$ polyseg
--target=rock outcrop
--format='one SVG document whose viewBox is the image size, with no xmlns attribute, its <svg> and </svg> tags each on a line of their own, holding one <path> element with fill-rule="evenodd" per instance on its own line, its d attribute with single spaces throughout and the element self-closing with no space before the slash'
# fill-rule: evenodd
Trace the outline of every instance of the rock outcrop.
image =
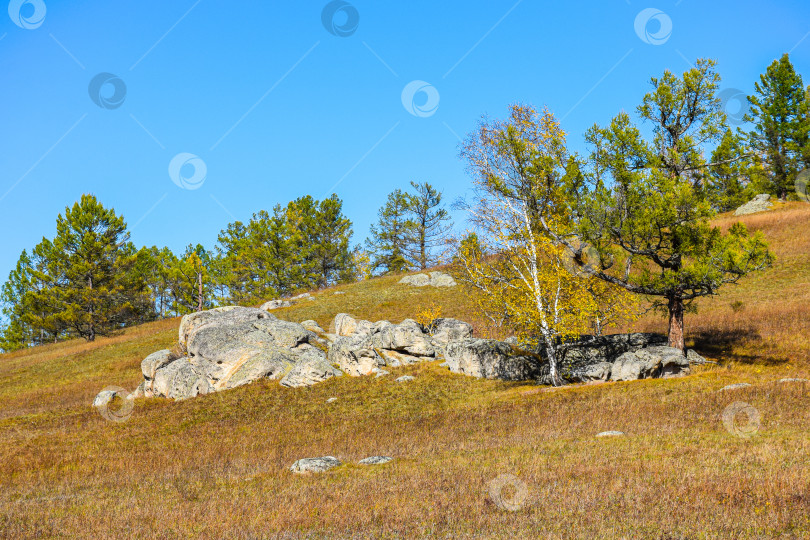
<svg viewBox="0 0 810 540">
<path fill-rule="evenodd" d="M 457 285 L 452 276 L 446 273 L 437 271 L 433 271 L 426 274 L 423 273 L 405 276 L 398 282 L 401 284 L 405 284 L 417 287 L 433 286 L 434 287 L 453 287 Z"/>
<path fill-rule="evenodd" d="M 186 315 L 181 321 L 176 349 L 156 351 L 141 362 L 143 381 L 131 398 L 144 396 L 183 399 L 237 387 L 261 379 L 278 380 L 280 385 L 291 388 L 310 386 L 340 375 L 385 377 L 391 373 L 384 369 L 440 359 L 450 371 L 475 377 L 514 381 L 531 380 L 550 385 L 546 346 L 542 343 L 530 346 L 513 339 L 507 342 L 472 337 L 473 329 L 469 323 L 449 318 L 437 319 L 426 325 L 410 319 L 399 322 L 358 320 L 345 313 L 337 314 L 331 326 L 334 333 L 327 333 L 313 320 L 300 324 L 281 320 L 264 310 L 231 306 Z M 652 334 L 623 334 L 602 337 L 584 336 L 576 341 L 557 346 L 558 370 L 564 382 L 621 381 L 655 377 L 672 377 L 689 373 L 689 364 L 708 362 L 692 351 L 685 357 L 680 350 L 665 347 L 665 337 Z M 413 380 L 412 375 L 391 379 L 400 382 Z M 112 399 L 105 395 L 98 399 Z"/>
<path fill-rule="evenodd" d="M 751 214 L 770 210 L 773 206 L 770 200 L 770 194 L 759 194 L 750 201 L 744 204 L 735 210 L 734 215 L 739 216 Z"/>
</svg>

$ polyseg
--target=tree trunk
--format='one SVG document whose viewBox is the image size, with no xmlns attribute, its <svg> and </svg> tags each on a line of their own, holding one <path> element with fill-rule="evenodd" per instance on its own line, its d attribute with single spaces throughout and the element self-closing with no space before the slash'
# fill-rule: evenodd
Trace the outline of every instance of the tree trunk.
<svg viewBox="0 0 810 540">
<path fill-rule="evenodd" d="M 563 385 L 563 382 L 559 375 L 557 367 L 557 356 L 555 347 L 550 340 L 546 340 L 546 352 L 549 363 L 549 375 L 553 386 L 557 387 Z"/>
<path fill-rule="evenodd" d="M 199 312 L 203 311 L 203 290 L 202 273 L 198 273 L 198 307 L 197 311 Z"/>
<path fill-rule="evenodd" d="M 684 342 L 684 304 L 683 299 L 679 296 L 673 296 L 668 299 L 669 320 L 668 341 L 668 346 L 679 349 L 683 351 L 685 347 Z"/>
</svg>

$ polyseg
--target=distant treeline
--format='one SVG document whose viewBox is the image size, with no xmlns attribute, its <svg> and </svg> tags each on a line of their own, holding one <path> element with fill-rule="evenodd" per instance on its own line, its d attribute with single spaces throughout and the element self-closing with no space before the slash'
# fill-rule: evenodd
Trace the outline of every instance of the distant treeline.
<svg viewBox="0 0 810 540">
<path fill-rule="evenodd" d="M 236 221 L 222 230 L 213 249 L 191 244 L 179 255 L 166 248 L 133 246 L 124 218 L 102 205 L 93 195 L 85 195 L 57 218 L 55 238 L 43 240 L 30 251 L 24 250 L 0 293 L 4 323 L 0 331 L 0 349 L 7 351 L 77 337 L 92 341 L 99 335 L 109 335 L 127 326 L 223 305 L 252 305 L 300 291 L 321 288 L 395 271 L 422 268 L 438 262 L 441 252 L 437 250 L 449 228 L 439 192 L 428 183 L 413 184 L 413 194 L 395 190 L 379 212 L 379 218 L 364 246 L 351 246 L 352 223 L 343 213 L 343 202 L 335 195 L 320 201 L 308 196 L 254 214 L 247 223 Z"/>
</svg>

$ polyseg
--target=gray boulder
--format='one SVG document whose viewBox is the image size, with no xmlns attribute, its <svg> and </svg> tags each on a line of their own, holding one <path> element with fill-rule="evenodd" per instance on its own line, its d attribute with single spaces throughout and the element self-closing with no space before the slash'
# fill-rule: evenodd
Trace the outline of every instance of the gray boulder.
<svg viewBox="0 0 810 540">
<path fill-rule="evenodd" d="M 453 287 L 457 285 L 457 284 L 452 276 L 446 273 L 437 271 L 433 271 L 429 273 L 430 277 L 430 285 L 434 287 Z"/>
<path fill-rule="evenodd" d="M 398 283 L 412 286 L 419 287 L 429 286 L 431 281 L 430 276 L 419 273 L 421 274 L 410 275 L 403 277 Z"/>
<path fill-rule="evenodd" d="M 773 206 L 770 200 L 770 194 L 759 194 L 752 199 L 752 200 L 736 209 L 734 215 L 739 216 L 751 214 L 770 210 Z"/>
<path fill-rule="evenodd" d="M 393 367 L 398 367 L 415 364 L 426 360 L 426 358 L 418 357 L 396 351 L 383 349 L 379 349 L 378 352 L 383 359 L 386 366 Z"/>
<path fill-rule="evenodd" d="M 261 309 L 233 306 L 228 306 L 190 314 L 184 316 L 181 320 L 179 331 L 179 343 L 182 347 L 186 347 L 188 341 L 195 332 L 207 326 L 217 325 L 220 326 L 229 326 L 239 322 L 251 322 L 274 317 Z"/>
<path fill-rule="evenodd" d="M 342 465 L 342 463 L 337 458 L 330 456 L 325 456 L 323 457 L 298 459 L 290 468 L 291 472 L 298 474 L 311 473 L 320 473 Z"/>
<path fill-rule="evenodd" d="M 395 382 L 408 382 L 414 380 L 415 380 L 415 376 L 405 375 L 395 379 Z"/>
<path fill-rule="evenodd" d="M 372 456 L 360 460 L 357 464 L 364 465 L 374 465 L 383 464 L 391 462 L 393 458 L 385 456 Z"/>
<path fill-rule="evenodd" d="M 328 363 L 324 354 L 315 349 L 305 353 L 297 364 L 281 379 L 280 384 L 287 387 L 297 387 L 310 386 L 336 376 L 341 376 L 342 372 Z"/>
<path fill-rule="evenodd" d="M 336 365 L 346 374 L 352 376 L 369 375 L 375 367 L 384 365 L 382 358 L 378 355 L 373 346 L 371 338 L 360 335 L 338 337 L 331 345 L 328 354 L 328 361 L 332 364 Z"/>
<path fill-rule="evenodd" d="M 207 394 L 214 391 L 203 371 L 191 363 L 188 358 L 178 358 L 156 371 L 152 387 L 153 396 L 170 398 L 180 400 Z"/>
<path fill-rule="evenodd" d="M 177 359 L 179 357 L 170 350 L 162 350 L 151 354 L 144 359 L 141 364 L 142 375 L 144 379 L 143 384 L 143 394 L 148 397 L 153 395 L 153 383 L 157 370 Z"/>
<path fill-rule="evenodd" d="M 736 383 L 734 384 L 728 385 L 720 389 L 719 391 L 728 391 L 747 388 L 751 387 L 751 384 L 747 383 Z"/>
<path fill-rule="evenodd" d="M 656 346 L 622 354 L 612 365 L 610 380 L 615 381 L 625 381 L 649 378 L 665 378 L 685 375 L 689 373 L 689 361 L 680 349 L 663 346 Z"/>
<path fill-rule="evenodd" d="M 473 328 L 471 324 L 452 318 L 440 318 L 433 320 L 429 326 L 431 330 L 432 343 L 436 346 L 442 348 L 446 347 L 452 341 L 471 338 L 473 334 Z"/>
<path fill-rule="evenodd" d="M 397 325 L 389 325 L 384 327 L 374 338 L 374 344 L 379 348 L 407 353 L 414 356 L 425 357 L 434 357 L 435 351 L 430 342 L 430 338 L 423 332 L 422 328 L 419 324 L 412 320 L 408 319 Z"/>
<path fill-rule="evenodd" d="M 287 307 L 291 307 L 294 303 L 293 301 L 289 300 L 279 299 L 275 299 L 277 300 L 272 300 L 265 303 L 261 306 L 261 310 L 269 311 Z"/>
<path fill-rule="evenodd" d="M 517 381 L 534 379 L 540 377 L 539 360 L 531 356 L 514 354 L 511 346 L 495 340 L 474 338 L 468 338 L 462 340 L 450 342 L 446 349 L 446 359 L 451 371 L 481 378 Z"/>
<path fill-rule="evenodd" d="M 334 333 L 339 336 L 350 336 L 356 334 L 360 334 L 368 336 L 374 333 L 374 324 L 369 321 L 362 320 L 358 320 L 345 313 L 340 313 L 335 316 L 333 323 L 334 329 Z"/>
<path fill-rule="evenodd" d="M 312 320 L 307 320 L 300 323 L 304 328 L 312 332 L 320 333 L 324 333 L 325 331 L 316 321 Z"/>
</svg>

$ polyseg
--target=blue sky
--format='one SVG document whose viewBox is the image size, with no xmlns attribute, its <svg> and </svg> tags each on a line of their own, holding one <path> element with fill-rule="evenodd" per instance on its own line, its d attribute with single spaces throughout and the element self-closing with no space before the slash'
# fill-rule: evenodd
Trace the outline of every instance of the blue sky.
<svg viewBox="0 0 810 540">
<path fill-rule="evenodd" d="M 583 151 L 582 135 L 593 123 L 604 123 L 621 110 L 633 111 L 648 88 L 648 79 L 670 69 L 681 73 L 699 56 L 718 59 L 723 88 L 748 93 L 771 60 L 790 50 L 795 66 L 810 84 L 810 4 L 805 0 L 750 1 L 624 0 L 553 2 L 535 0 L 374 2 L 362 0 L 333 4 L 324 1 L 124 0 L 14 0 L 0 12 L 0 113 L 2 137 L 0 148 L 0 278 L 5 278 L 21 251 L 54 234 L 56 214 L 87 192 L 126 217 L 136 245 L 166 245 L 178 252 L 190 242 L 212 247 L 225 224 L 309 193 L 319 199 L 335 190 L 355 227 L 355 243 L 363 240 L 388 192 L 413 180 L 433 182 L 450 202 L 465 193 L 470 184 L 458 155 L 459 138 L 474 128 L 481 115 L 503 116 L 512 101 L 550 107 L 562 120 L 572 150 Z M 423 88 L 413 99 L 401 96 L 406 87 Z M 92 80 L 101 90 L 90 97 Z M 174 159 L 175 182 L 168 172 Z"/>
</svg>

